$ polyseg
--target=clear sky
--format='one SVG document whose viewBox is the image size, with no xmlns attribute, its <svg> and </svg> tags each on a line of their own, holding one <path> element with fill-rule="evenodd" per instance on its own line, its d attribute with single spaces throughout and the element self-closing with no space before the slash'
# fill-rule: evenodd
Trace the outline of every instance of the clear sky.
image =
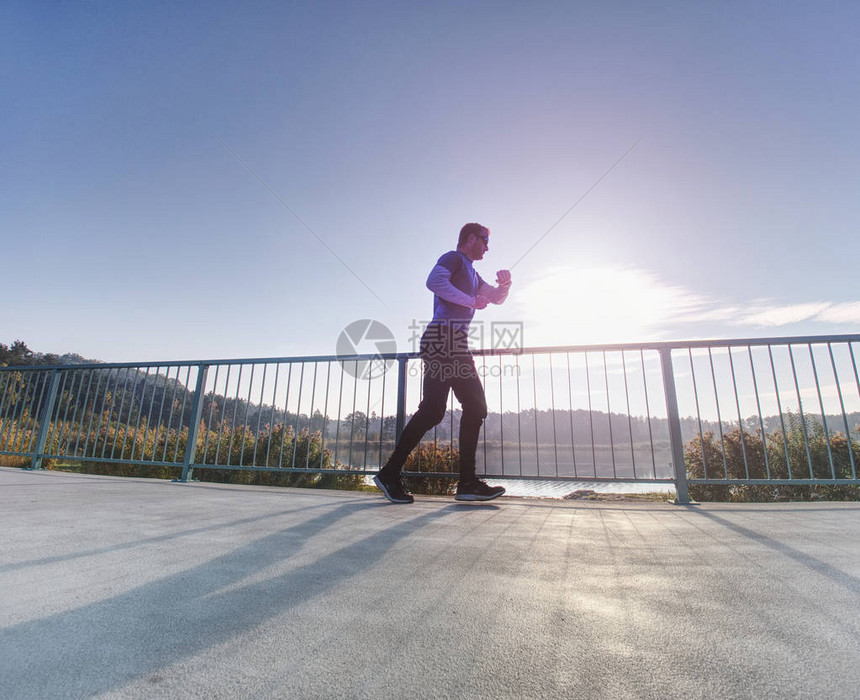
<svg viewBox="0 0 860 700">
<path fill-rule="evenodd" d="M 507 304 L 478 313 L 486 321 L 523 321 L 525 345 L 857 332 L 860 327 L 860 295 L 857 284 L 860 165 L 860 5 L 854 2 L 607 2 L 19 2 L 0 5 L 0 261 L 3 269 L 0 343 L 23 338 L 32 349 L 117 361 L 333 354 L 340 330 L 355 319 L 375 318 L 393 330 L 399 350 L 411 350 L 411 324 L 429 319 L 433 303 L 423 281 L 439 255 L 453 248 L 461 224 L 476 220 L 492 229 L 490 252 L 476 267 L 491 282 L 497 269 L 513 267 L 513 288 Z M 595 187 L 526 256 L 522 257 L 591 187 Z"/>
</svg>

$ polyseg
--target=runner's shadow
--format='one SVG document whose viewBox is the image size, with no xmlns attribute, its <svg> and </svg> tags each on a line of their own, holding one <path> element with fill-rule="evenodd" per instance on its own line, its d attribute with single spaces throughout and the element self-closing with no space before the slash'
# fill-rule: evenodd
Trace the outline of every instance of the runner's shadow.
<svg viewBox="0 0 860 700">
<path fill-rule="evenodd" d="M 255 574 L 300 554 L 307 558 L 315 543 L 308 541 L 351 515 L 384 506 L 383 502 L 352 502 L 339 506 L 312 519 L 261 538 L 204 563 L 112 597 L 77 608 L 4 629 L 4 663 L 0 675 L 1 687 L 20 690 L 31 697 L 92 696 L 119 688 L 140 677 L 224 643 L 305 602 L 317 598 L 373 566 L 399 541 L 430 523 L 453 512 L 453 506 L 432 510 L 394 525 L 283 573 L 257 581 Z"/>
</svg>

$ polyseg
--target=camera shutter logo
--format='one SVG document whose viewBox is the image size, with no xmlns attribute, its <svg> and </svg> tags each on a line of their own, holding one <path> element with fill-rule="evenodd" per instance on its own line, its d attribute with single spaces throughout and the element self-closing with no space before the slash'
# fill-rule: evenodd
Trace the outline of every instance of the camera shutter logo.
<svg viewBox="0 0 860 700">
<path fill-rule="evenodd" d="M 338 358 L 345 373 L 357 379 L 368 380 L 382 376 L 393 363 L 394 359 L 383 359 L 382 355 L 397 353 L 395 338 L 389 328 L 379 321 L 368 319 L 361 319 L 351 323 L 343 329 L 338 338 L 336 348 Z M 356 360 L 350 358 L 356 355 L 372 355 L 372 357 Z"/>
</svg>

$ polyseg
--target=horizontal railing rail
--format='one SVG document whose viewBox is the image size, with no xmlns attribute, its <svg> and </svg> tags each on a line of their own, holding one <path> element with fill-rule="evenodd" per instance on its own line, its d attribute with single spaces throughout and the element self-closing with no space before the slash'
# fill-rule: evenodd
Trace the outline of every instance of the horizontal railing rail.
<svg viewBox="0 0 860 700">
<path fill-rule="evenodd" d="M 860 459 L 860 387 L 855 350 L 860 334 L 474 350 L 475 363 L 484 384 L 489 410 L 479 447 L 479 470 L 489 478 L 675 484 L 679 502 L 689 502 L 688 485 L 858 485 L 857 464 Z M 359 479 L 380 469 L 421 397 L 422 367 L 418 353 L 402 353 L 5 367 L 0 369 L 0 455 L 28 459 L 37 470 L 46 461 L 101 462 L 172 469 L 185 481 L 197 470 L 234 470 L 351 475 Z M 412 473 L 435 477 L 455 475 L 460 413 L 452 395 L 446 417 L 422 442 L 406 467 Z"/>
</svg>

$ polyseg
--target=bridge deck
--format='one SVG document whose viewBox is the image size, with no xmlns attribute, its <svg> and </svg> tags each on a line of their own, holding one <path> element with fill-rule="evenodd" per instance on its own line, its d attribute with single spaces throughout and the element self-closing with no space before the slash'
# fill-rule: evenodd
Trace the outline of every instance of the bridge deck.
<svg viewBox="0 0 860 700">
<path fill-rule="evenodd" d="M 423 497 L 411 506 L 392 506 L 374 494 L 195 484 L 0 469 L 2 624 L 0 696 L 17 698 L 100 697 L 240 698 L 245 697 L 805 697 L 856 698 L 860 668 L 860 504 L 701 505 L 590 503 L 509 500 L 476 506 Z"/>
</svg>

